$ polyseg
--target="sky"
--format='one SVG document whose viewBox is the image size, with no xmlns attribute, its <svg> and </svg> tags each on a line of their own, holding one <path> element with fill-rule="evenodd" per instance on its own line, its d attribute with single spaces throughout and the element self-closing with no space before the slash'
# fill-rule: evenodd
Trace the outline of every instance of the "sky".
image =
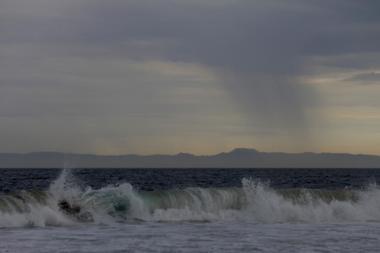
<svg viewBox="0 0 380 253">
<path fill-rule="evenodd" d="M 249 147 L 264 151 L 305 152 L 343 152 L 380 154 L 380 2 L 376 0 L 280 0 L 80 0 L 0 0 L 0 152 L 56 151 L 81 153 L 112 154 L 138 153 L 142 154 L 187 152 L 197 154 L 212 154 L 240 147 Z"/>
</svg>

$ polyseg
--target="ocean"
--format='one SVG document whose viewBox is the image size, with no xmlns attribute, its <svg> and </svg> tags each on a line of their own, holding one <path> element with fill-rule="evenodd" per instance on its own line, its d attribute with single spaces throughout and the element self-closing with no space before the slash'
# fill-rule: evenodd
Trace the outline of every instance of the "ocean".
<svg viewBox="0 0 380 253">
<path fill-rule="evenodd" d="M 0 252 L 164 252 L 356 252 L 380 252 L 380 189 L 377 185 L 380 179 L 380 170 L 372 169 L 61 169 L 0 169 Z"/>
</svg>

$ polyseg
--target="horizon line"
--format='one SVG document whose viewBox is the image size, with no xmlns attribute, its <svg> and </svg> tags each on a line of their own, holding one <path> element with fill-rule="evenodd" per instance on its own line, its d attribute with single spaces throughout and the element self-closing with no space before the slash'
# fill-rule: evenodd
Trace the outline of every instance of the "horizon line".
<svg viewBox="0 0 380 253">
<path fill-rule="evenodd" d="M 51 154 L 74 155 L 80 155 L 103 156 L 109 156 L 113 157 L 122 156 L 176 156 L 180 155 L 203 156 L 214 156 L 222 154 L 226 154 L 238 151 L 244 151 L 261 153 L 286 154 L 326 154 L 353 155 L 358 156 L 362 155 L 369 156 L 380 156 L 380 154 L 364 153 L 337 152 L 326 152 L 304 151 L 296 152 L 274 151 L 262 151 L 255 148 L 239 147 L 238 148 L 234 148 L 227 151 L 222 151 L 217 153 L 207 154 L 197 154 L 186 152 L 171 153 L 167 154 L 163 153 L 141 154 L 135 153 L 111 154 L 103 154 L 75 152 L 55 151 L 41 151 L 19 152 L 0 152 L 1 155 L 20 155 L 43 154 Z"/>
</svg>

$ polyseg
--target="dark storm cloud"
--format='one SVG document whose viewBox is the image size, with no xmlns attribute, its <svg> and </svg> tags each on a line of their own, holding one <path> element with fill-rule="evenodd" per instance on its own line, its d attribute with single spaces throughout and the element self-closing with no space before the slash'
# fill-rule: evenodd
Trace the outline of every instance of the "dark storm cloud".
<svg viewBox="0 0 380 253">
<path fill-rule="evenodd" d="M 247 113 L 251 113 L 255 121 L 294 127 L 300 124 L 305 128 L 306 119 L 304 113 L 304 107 L 314 104 L 316 99 L 311 89 L 299 83 L 298 77 L 309 71 L 312 66 L 311 60 L 315 57 L 337 57 L 347 54 L 356 54 L 375 53 L 379 51 L 380 31 L 379 3 L 375 1 L 230 1 L 217 4 L 213 1 L 191 3 L 184 1 L 116 1 L 110 2 L 90 1 L 81 12 L 82 21 L 75 36 L 70 38 L 103 44 L 112 44 L 117 52 L 141 59 L 154 57 L 174 61 L 184 61 L 202 63 L 212 68 L 224 77 L 223 84 L 240 102 Z"/>
<path fill-rule="evenodd" d="M 6 14 L 2 21 L 3 35 L 0 40 L 5 41 L 70 43 L 87 43 L 91 45 L 116 46 L 106 50 L 129 53 L 137 49 L 136 57 L 151 57 L 155 55 L 175 60 L 199 61 L 214 66 L 224 67 L 238 72 L 279 73 L 290 75 L 300 71 L 300 63 L 304 62 L 304 57 L 318 55 L 332 55 L 350 53 L 378 51 L 380 34 L 378 9 L 380 9 L 379 3 L 371 1 L 302 1 L 227 1 L 217 4 L 212 1 L 195 2 L 162 0 L 158 1 L 94 1 L 63 1 L 67 7 L 65 13 L 60 15 L 43 15 L 28 13 L 21 15 Z M 54 6 L 54 1 L 43 3 Z"/>
<path fill-rule="evenodd" d="M 55 58 L 57 62 L 63 57 L 76 57 L 93 61 L 100 61 L 111 58 L 121 59 L 126 58 L 136 61 L 150 60 L 194 63 L 209 68 L 221 78 L 220 84 L 230 93 L 256 126 L 306 131 L 308 123 L 306 110 L 319 102 L 311 87 L 300 82 L 302 76 L 313 72 L 316 64 L 353 68 L 368 67 L 369 59 L 380 52 L 380 1 L 332 0 L 313 1 L 293 0 L 281 1 L 209 0 L 202 1 L 160 0 L 148 1 L 126 0 L 110 0 L 106 1 L 94 0 L 53 0 L 49 1 L 45 0 L 0 0 L 0 53 L 7 55 L 13 45 L 32 45 L 24 48 L 23 56 L 9 56 L 9 61 L 17 62 L 18 67 L 23 60 L 27 64 L 33 63 L 32 58 L 28 56 L 28 51 L 40 50 L 40 54 Z M 52 79 L 30 78 L 28 86 L 42 85 Z M 13 84 L 15 79 L 3 79 L 0 85 Z M 380 67 L 380 62 L 372 60 L 371 68 Z M 92 71 L 95 73 L 108 66 L 100 66 Z M 153 90 L 166 89 L 158 83 Z M 12 74 L 17 77 L 17 68 Z M 9 64 L 3 60 L 2 65 Z M 137 95 L 134 99 L 141 100 Z"/>
</svg>

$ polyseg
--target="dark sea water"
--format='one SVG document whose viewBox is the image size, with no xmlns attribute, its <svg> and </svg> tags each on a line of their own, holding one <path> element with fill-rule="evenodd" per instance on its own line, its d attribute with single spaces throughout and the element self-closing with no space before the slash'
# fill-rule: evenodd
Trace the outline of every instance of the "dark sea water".
<svg viewBox="0 0 380 253">
<path fill-rule="evenodd" d="M 371 183 L 375 183 L 380 181 L 380 169 L 72 169 L 71 173 L 75 176 L 77 183 L 95 188 L 100 188 L 105 186 L 128 182 L 138 189 L 150 191 L 176 188 L 197 187 L 240 187 L 243 178 L 251 178 L 268 183 L 275 188 L 318 188 L 335 189 L 348 187 L 353 188 L 367 187 Z M 48 189 L 50 185 L 61 173 L 62 169 L 0 169 L 0 192 L 7 192 L 19 190 L 40 189 L 38 190 Z"/>
<path fill-rule="evenodd" d="M 380 178 L 380 170 L 372 169 L 63 169 L 0 169 L 0 252 L 380 252 L 380 189 L 378 185 Z"/>
</svg>

